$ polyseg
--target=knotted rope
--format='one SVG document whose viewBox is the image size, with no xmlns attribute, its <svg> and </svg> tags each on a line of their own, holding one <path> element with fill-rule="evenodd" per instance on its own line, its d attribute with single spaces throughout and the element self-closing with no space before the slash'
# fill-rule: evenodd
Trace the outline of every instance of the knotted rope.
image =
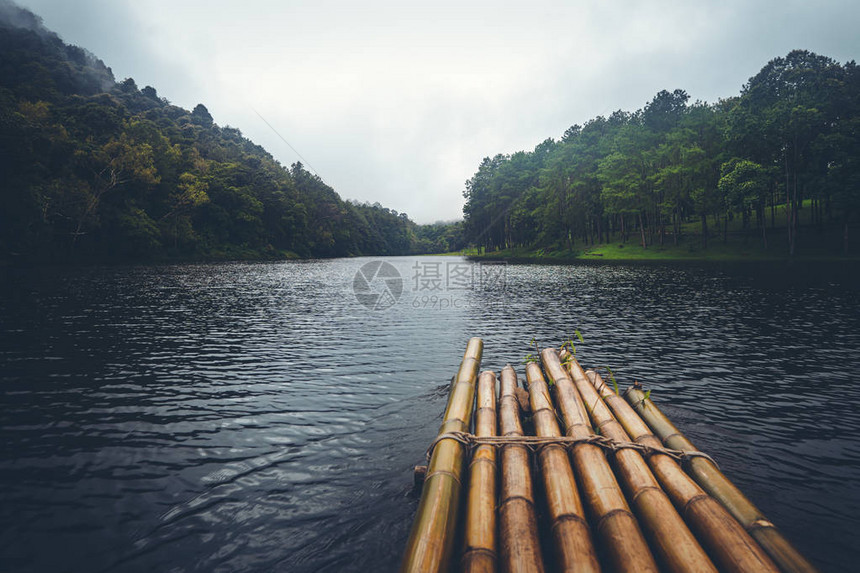
<svg viewBox="0 0 860 573">
<path fill-rule="evenodd" d="M 439 434 L 430 445 L 427 451 L 426 456 L 428 463 L 437 444 L 446 439 L 452 439 L 466 446 L 470 454 L 473 449 L 480 445 L 489 445 L 495 447 L 499 447 L 507 445 L 523 445 L 533 452 L 538 452 L 541 448 L 551 445 L 560 445 L 568 449 L 581 444 L 593 444 L 613 453 L 623 449 L 631 449 L 639 452 L 645 456 L 649 456 L 656 453 L 666 455 L 681 463 L 687 463 L 693 458 L 698 457 L 705 458 L 718 467 L 714 459 L 709 455 L 699 451 L 690 451 L 645 445 L 637 442 L 617 441 L 607 437 L 595 434 L 581 438 L 567 436 L 551 437 L 529 436 L 488 436 L 480 437 L 470 433 L 456 431 Z"/>
</svg>

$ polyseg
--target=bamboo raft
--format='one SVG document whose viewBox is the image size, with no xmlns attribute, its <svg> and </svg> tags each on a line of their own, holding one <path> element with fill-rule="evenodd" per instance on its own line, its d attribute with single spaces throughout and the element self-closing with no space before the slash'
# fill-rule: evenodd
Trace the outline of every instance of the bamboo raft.
<svg viewBox="0 0 860 573">
<path fill-rule="evenodd" d="M 816 572 L 815 567 L 806 560 L 722 472 L 711 458 L 698 450 L 636 384 L 619 396 L 595 371 L 585 371 L 567 349 L 542 349 L 539 363 L 525 365 L 525 390 L 519 387 L 517 371 L 507 365 L 498 376 L 492 371 L 479 372 L 483 351 L 482 339 L 471 338 L 450 389 L 449 400 L 438 435 L 428 451 L 429 464 L 415 475 L 423 475 L 421 497 L 401 566 L 401 572 L 593 572 L 597 571 L 699 573 L 724 572 Z M 530 416 L 530 424 L 524 424 L 524 409 Z M 533 427 L 533 434 L 526 434 L 524 427 Z"/>
</svg>

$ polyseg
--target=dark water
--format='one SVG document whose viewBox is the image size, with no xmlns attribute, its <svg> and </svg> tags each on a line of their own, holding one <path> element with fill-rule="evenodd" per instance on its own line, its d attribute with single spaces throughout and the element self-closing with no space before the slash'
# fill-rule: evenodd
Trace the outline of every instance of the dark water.
<svg viewBox="0 0 860 573">
<path fill-rule="evenodd" d="M 404 291 L 395 307 L 373 311 L 356 302 L 353 276 L 368 259 L 257 264 L 7 271 L 0 281 L 0 571 L 389 571 L 397 567 L 416 505 L 411 472 L 438 428 L 449 380 L 471 335 L 483 336 L 487 369 L 521 361 L 531 338 L 558 345 L 576 327 L 586 336 L 577 353 L 584 366 L 611 365 L 623 385 L 635 378 L 653 388 L 653 398 L 824 571 L 854 570 L 858 556 L 855 539 L 860 527 L 860 383 L 860 290 L 855 275 L 843 267 L 515 266 L 482 269 L 452 258 L 391 259 L 404 279 Z M 452 279 L 455 270 L 476 274 L 467 285 Z M 434 284 L 433 270 L 440 270 L 441 291 L 425 290 Z"/>
</svg>

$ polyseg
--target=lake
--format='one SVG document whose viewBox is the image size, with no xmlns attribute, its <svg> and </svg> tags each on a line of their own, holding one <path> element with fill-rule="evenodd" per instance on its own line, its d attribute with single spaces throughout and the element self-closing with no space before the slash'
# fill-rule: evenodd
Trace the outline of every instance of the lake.
<svg viewBox="0 0 860 573">
<path fill-rule="evenodd" d="M 456 372 L 469 336 L 485 339 L 483 368 L 497 370 L 511 362 L 522 376 L 530 339 L 557 346 L 579 329 L 584 338 L 576 353 L 584 367 L 610 365 L 623 388 L 636 379 L 652 389 L 652 398 L 819 567 L 831 572 L 853 569 L 858 556 L 854 537 L 860 528 L 860 384 L 860 274 L 845 265 L 497 265 L 473 263 L 454 256 L 252 263 L 5 270 L 0 282 L 0 434 L 0 564 L 3 571 L 389 571 L 397 568 L 419 497 L 412 491 L 412 472 L 439 428 L 450 379 Z"/>
</svg>

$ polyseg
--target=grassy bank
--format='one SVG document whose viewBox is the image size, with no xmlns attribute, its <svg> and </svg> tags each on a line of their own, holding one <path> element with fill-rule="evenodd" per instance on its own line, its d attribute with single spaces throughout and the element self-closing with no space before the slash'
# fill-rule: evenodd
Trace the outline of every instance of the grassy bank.
<svg viewBox="0 0 860 573">
<path fill-rule="evenodd" d="M 523 247 L 488 252 L 483 250 L 472 249 L 456 253 L 473 258 L 531 262 L 615 261 L 620 262 L 647 261 L 713 261 L 717 262 L 764 261 L 845 261 L 860 262 L 860 241 L 856 229 L 851 233 L 848 254 L 843 253 L 844 242 L 839 225 L 825 225 L 815 221 L 812 216 L 811 204 L 807 199 L 800 212 L 800 226 L 795 257 L 789 255 L 784 205 L 777 206 L 772 213 L 767 211 L 766 247 L 761 231 L 753 220 L 745 227 L 740 216 L 729 220 L 708 218 L 710 230 L 706 247 L 703 240 L 700 221 L 693 219 L 682 223 L 677 245 L 670 234 L 664 236 L 662 246 L 658 235 L 646 236 L 648 244 L 643 248 L 638 231 L 631 233 L 626 242 L 615 236 L 612 241 L 600 244 L 586 245 L 580 241 L 571 248 L 562 245 Z"/>
<path fill-rule="evenodd" d="M 651 246 L 644 248 L 640 245 L 628 243 L 596 244 L 579 250 L 556 249 L 511 249 L 489 252 L 480 252 L 474 251 L 460 253 L 465 256 L 478 259 L 498 259 L 514 261 L 533 262 L 613 261 L 618 262 L 651 261 L 783 261 L 792 260 L 786 253 L 773 250 L 738 248 L 732 245 L 719 245 L 705 249 L 685 246 Z M 845 256 L 819 251 L 804 251 L 795 256 L 794 260 L 807 260 L 860 261 L 860 256 Z"/>
<path fill-rule="evenodd" d="M 841 261 L 860 262 L 860 248 L 853 247 L 848 254 L 843 254 L 839 237 L 819 233 L 811 228 L 800 235 L 795 257 L 789 256 L 787 238 L 783 229 L 769 230 L 767 249 L 759 234 L 732 232 L 709 239 L 707 247 L 702 244 L 701 235 L 688 233 L 679 240 L 676 246 L 670 238 L 664 238 L 664 244 L 654 243 L 644 247 L 632 237 L 626 243 L 619 240 L 601 244 L 575 246 L 571 249 L 562 246 L 517 248 L 489 252 L 473 249 L 458 253 L 476 259 L 499 259 L 512 261 L 537 262 L 611 261 L 622 262 L 645 261 L 714 261 L 718 262 L 765 261 Z"/>
</svg>

